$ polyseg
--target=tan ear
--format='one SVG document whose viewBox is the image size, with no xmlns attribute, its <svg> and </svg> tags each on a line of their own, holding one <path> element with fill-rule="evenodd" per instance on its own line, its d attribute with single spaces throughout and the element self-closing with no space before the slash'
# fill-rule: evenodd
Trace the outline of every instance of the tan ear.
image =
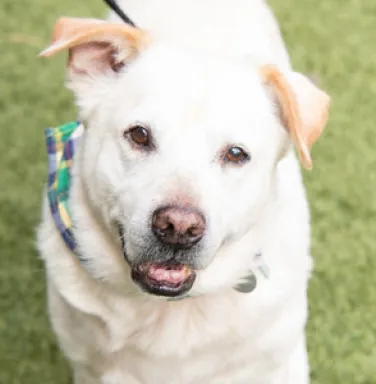
<svg viewBox="0 0 376 384">
<path fill-rule="evenodd" d="M 296 147 L 303 166 L 308 169 L 312 169 L 312 161 L 310 153 L 310 149 L 313 144 L 320 136 L 327 123 L 330 100 L 329 96 L 317 87 L 303 75 L 293 72 L 289 74 L 282 74 L 276 67 L 270 66 L 264 66 L 260 68 L 260 73 L 267 85 L 271 87 L 278 101 L 283 121 Z"/>
<path fill-rule="evenodd" d="M 108 70 L 117 71 L 125 62 L 133 57 L 148 44 L 148 37 L 146 33 L 139 29 L 125 24 L 117 24 L 95 19 L 67 18 L 60 18 L 55 25 L 51 45 L 46 49 L 40 53 L 40 56 L 47 57 L 55 54 L 65 49 L 69 49 L 69 54 L 68 69 L 79 74 L 91 74 L 94 72 L 102 72 Z"/>
</svg>

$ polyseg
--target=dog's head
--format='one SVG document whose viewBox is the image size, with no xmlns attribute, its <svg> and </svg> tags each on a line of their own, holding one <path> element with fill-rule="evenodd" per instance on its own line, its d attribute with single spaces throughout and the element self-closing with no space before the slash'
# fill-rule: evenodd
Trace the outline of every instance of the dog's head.
<svg viewBox="0 0 376 384">
<path fill-rule="evenodd" d="M 283 73 L 271 66 L 254 68 L 244 63 L 234 62 L 153 42 L 144 31 L 127 25 L 109 23 L 105 21 L 64 18 L 57 22 L 52 45 L 41 54 L 46 57 L 64 49 L 69 49 L 68 73 L 69 87 L 74 91 L 86 130 L 80 160 L 80 176 L 92 209 L 101 218 L 112 237 L 118 230 L 123 241 L 124 256 L 131 269 L 132 278 L 148 292 L 168 296 L 178 296 L 190 290 L 197 275 L 211 267 L 214 259 L 220 257 L 220 250 L 245 233 L 256 223 L 269 198 L 278 163 L 291 152 L 289 143 L 294 143 L 304 167 L 311 168 L 310 147 L 319 136 L 326 122 L 329 97 L 299 73 Z M 111 263 L 96 258 L 89 263 L 97 275 L 111 279 Z"/>
</svg>

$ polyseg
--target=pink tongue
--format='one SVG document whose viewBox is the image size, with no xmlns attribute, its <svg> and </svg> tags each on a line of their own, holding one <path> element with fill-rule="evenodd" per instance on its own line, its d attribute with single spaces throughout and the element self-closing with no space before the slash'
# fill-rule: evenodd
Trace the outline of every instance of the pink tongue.
<svg viewBox="0 0 376 384">
<path fill-rule="evenodd" d="M 165 266 L 161 265 L 153 264 L 148 267 L 147 275 L 152 279 L 159 282 L 165 282 L 171 284 L 178 284 L 182 282 L 186 279 L 187 275 L 187 269 L 183 265 L 179 265 L 172 267 Z"/>
</svg>

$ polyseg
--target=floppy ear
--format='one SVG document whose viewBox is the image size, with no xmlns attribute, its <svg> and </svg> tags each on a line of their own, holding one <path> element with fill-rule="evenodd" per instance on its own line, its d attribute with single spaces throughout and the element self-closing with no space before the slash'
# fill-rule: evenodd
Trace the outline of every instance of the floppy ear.
<svg viewBox="0 0 376 384">
<path fill-rule="evenodd" d="M 296 147 L 303 166 L 308 169 L 312 169 L 312 161 L 310 153 L 310 149 L 313 144 L 320 136 L 327 123 L 330 100 L 329 96 L 324 92 L 318 88 L 307 78 L 299 73 L 293 72 L 286 74 L 282 74 L 276 67 L 270 66 L 264 66 L 260 68 L 260 73 L 267 85 L 270 86 L 277 100 L 280 109 L 281 117 Z"/>
<path fill-rule="evenodd" d="M 43 57 L 51 56 L 63 50 L 68 49 L 69 53 L 69 57 L 67 65 L 68 73 L 69 85 L 76 93 L 79 98 L 82 97 L 82 92 L 90 88 L 98 77 L 104 75 L 109 76 L 114 75 L 126 64 L 136 57 L 138 53 L 148 45 L 148 36 L 144 31 L 126 24 L 117 24 L 95 19 L 67 18 L 60 18 L 55 25 L 51 45 L 39 54 Z"/>
</svg>

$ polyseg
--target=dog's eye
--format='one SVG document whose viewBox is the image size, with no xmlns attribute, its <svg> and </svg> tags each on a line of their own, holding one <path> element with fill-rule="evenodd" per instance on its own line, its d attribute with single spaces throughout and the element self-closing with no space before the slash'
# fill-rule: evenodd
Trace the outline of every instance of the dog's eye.
<svg viewBox="0 0 376 384">
<path fill-rule="evenodd" d="M 143 126 L 139 125 L 134 125 L 136 126 L 133 126 L 125 132 L 124 136 L 128 137 L 131 140 L 132 144 L 136 144 L 138 147 L 151 148 L 152 146 L 152 142 L 151 135 L 148 129 Z"/>
<path fill-rule="evenodd" d="M 224 161 L 229 163 L 240 164 L 241 164 L 250 160 L 250 157 L 241 147 L 235 146 L 228 148 L 224 156 Z"/>
<path fill-rule="evenodd" d="M 149 134 L 146 128 L 145 128 L 141 126 L 136 126 L 131 129 L 129 133 L 130 133 L 131 140 L 137 144 L 147 146 L 149 143 Z"/>
</svg>

